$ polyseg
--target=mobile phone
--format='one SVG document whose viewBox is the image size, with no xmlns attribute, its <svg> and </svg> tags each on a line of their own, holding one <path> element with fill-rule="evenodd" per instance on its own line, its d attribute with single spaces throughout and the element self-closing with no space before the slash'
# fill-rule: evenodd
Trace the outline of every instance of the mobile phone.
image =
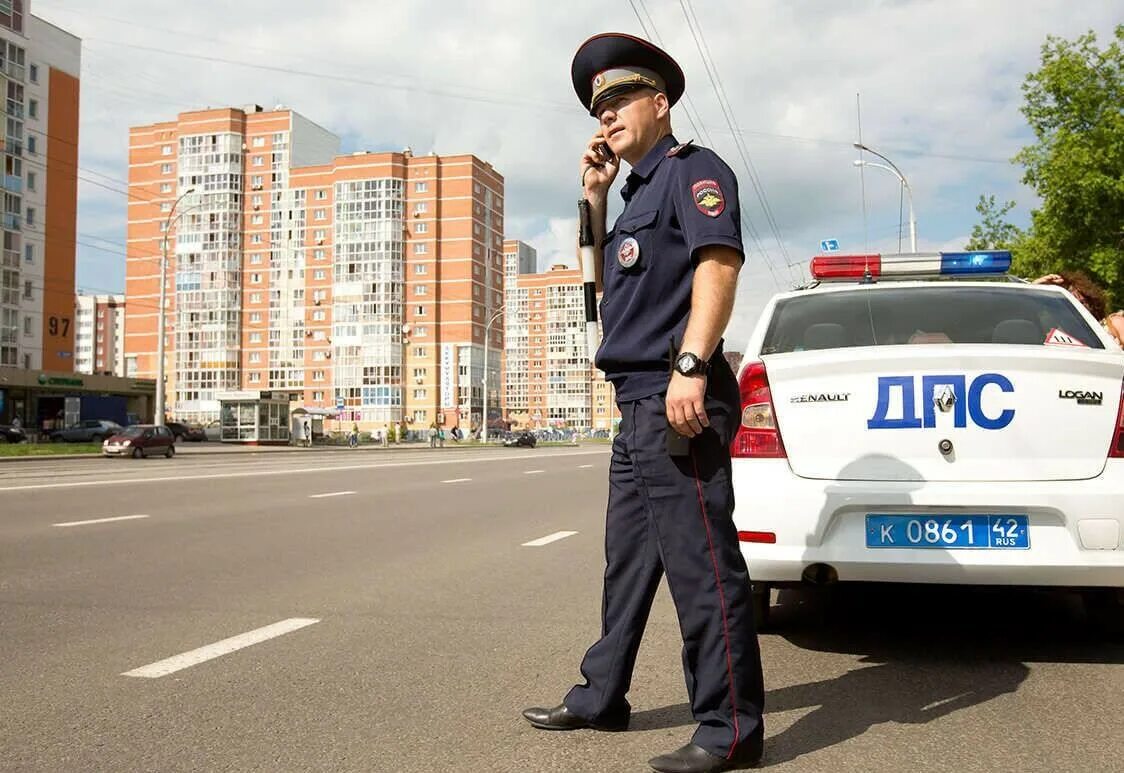
<svg viewBox="0 0 1124 773">
<path fill-rule="evenodd" d="M 598 147 L 600 153 L 605 160 L 606 163 L 612 163 L 616 161 L 616 157 L 612 150 L 609 146 L 607 140 L 601 143 Z"/>
<path fill-rule="evenodd" d="M 667 451 L 668 455 L 674 457 L 680 457 L 689 455 L 691 438 L 681 435 L 673 428 L 670 425 L 667 429 L 666 439 Z"/>
</svg>

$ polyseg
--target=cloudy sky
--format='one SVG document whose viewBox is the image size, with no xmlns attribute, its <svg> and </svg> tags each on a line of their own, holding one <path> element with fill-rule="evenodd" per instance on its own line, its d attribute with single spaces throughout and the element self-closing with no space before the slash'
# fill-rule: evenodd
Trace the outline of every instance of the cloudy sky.
<svg viewBox="0 0 1124 773">
<path fill-rule="evenodd" d="M 1022 79 L 1038 65 L 1040 48 L 1048 33 L 1071 38 L 1092 28 L 1104 42 L 1124 13 L 1122 0 L 740 0 L 619 0 L 424 2 L 369 0 L 244 0 L 238 3 L 215 0 L 31 0 L 33 13 L 83 38 L 78 281 L 83 288 L 120 292 L 124 285 L 125 195 L 128 126 L 173 118 L 181 110 L 256 103 L 291 107 L 343 137 L 344 151 L 413 149 L 416 153 L 472 153 L 492 163 L 506 178 L 506 233 L 538 248 L 541 268 L 560 261 L 573 264 L 578 156 L 595 125 L 577 104 L 568 77 L 573 50 L 589 35 L 617 30 L 656 39 L 683 65 L 690 100 L 673 111 L 677 137 L 711 145 L 730 162 L 740 180 L 742 206 L 760 239 L 747 238 L 748 255 L 730 336 L 743 338 L 767 297 L 796 280 L 823 238 L 837 238 L 844 250 L 897 250 L 899 237 L 899 184 L 878 168 L 865 172 L 866 218 L 852 143 L 857 135 L 856 94 L 861 94 L 862 140 L 895 161 L 914 187 L 920 249 L 961 247 L 977 217 L 973 205 L 983 192 L 1017 200 L 1020 223 L 1035 202 L 1008 159 L 1031 138 L 1019 111 Z M 698 46 L 708 51 L 733 113 L 727 123 Z M 751 182 L 751 166 L 773 217 L 771 223 Z"/>
</svg>

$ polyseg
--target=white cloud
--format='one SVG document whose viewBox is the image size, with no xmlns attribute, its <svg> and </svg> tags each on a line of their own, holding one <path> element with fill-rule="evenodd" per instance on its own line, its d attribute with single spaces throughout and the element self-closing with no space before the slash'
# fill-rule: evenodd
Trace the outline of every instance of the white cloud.
<svg viewBox="0 0 1124 773">
<path fill-rule="evenodd" d="M 276 0 L 263 15 L 261 4 L 195 0 L 189 5 L 147 0 L 36 0 L 34 12 L 84 38 L 81 165 L 124 181 L 128 126 L 172 117 L 180 110 L 209 106 L 284 103 L 345 137 L 349 149 L 412 147 L 416 152 L 476 153 L 506 176 L 507 235 L 537 244 L 544 267 L 557 258 L 572 265 L 577 158 L 594 126 L 572 94 L 568 68 L 575 48 L 589 35 L 606 29 L 639 32 L 628 3 L 511 3 L 506 0 L 418 3 Z M 983 191 L 1018 200 L 1022 218 L 1034 201 L 1007 160 L 1028 138 L 1019 109 L 1021 78 L 1037 66 L 1040 46 L 1049 32 L 1070 38 L 1092 27 L 1104 38 L 1118 18 L 1112 3 L 1084 4 L 1080 15 L 1061 0 L 908 2 L 780 0 L 716 5 L 692 2 L 768 198 L 790 260 L 804 264 L 824 237 L 840 237 L 846 249 L 897 244 L 898 186 L 890 176 L 873 170 L 866 175 L 869 238 L 864 236 L 858 174 L 852 166 L 856 92 L 862 92 L 864 140 L 894 159 L 914 185 L 921 244 L 955 244 L 975 220 L 974 203 Z M 678 2 L 648 1 L 658 31 L 687 74 L 688 91 L 716 148 L 741 179 L 743 208 L 760 233 L 763 246 L 782 267 L 775 281 L 750 240 L 735 319 L 743 326 L 787 275 L 776 241 L 770 233 L 723 120 Z M 125 199 L 84 182 L 81 186 L 80 232 L 118 242 L 124 239 Z M 121 285 L 124 259 L 83 250 L 78 275 Z M 279 68 L 266 70 L 143 50 L 135 45 Z M 676 108 L 677 134 L 684 139 L 694 135 L 683 109 Z M 364 83 L 311 76 L 301 70 Z"/>
</svg>

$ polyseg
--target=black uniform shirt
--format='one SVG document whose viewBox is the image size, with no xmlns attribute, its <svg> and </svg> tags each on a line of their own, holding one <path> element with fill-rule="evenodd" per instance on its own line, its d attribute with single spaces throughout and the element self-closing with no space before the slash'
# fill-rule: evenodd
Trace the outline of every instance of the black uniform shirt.
<svg viewBox="0 0 1124 773">
<path fill-rule="evenodd" d="M 603 294 L 600 309 L 604 336 L 595 361 L 615 387 L 618 401 L 636 400 L 666 391 L 669 378 L 669 339 L 680 345 L 691 309 L 692 281 L 700 248 L 717 244 L 731 247 L 744 256 L 740 225 L 737 182 L 732 170 L 711 150 L 691 145 L 679 146 L 671 134 L 659 142 L 631 171 L 621 192 L 626 206 L 604 241 Z M 721 356 L 721 342 L 713 355 Z"/>
</svg>

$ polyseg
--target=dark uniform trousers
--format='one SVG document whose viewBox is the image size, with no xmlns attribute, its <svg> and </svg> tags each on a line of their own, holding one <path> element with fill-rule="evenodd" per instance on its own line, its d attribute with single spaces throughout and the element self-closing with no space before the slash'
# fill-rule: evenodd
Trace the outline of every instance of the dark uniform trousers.
<svg viewBox="0 0 1124 773">
<path fill-rule="evenodd" d="M 692 712 L 699 725 L 692 742 L 719 756 L 730 757 L 738 744 L 762 740 L 763 681 L 760 652 L 752 615 L 749 578 L 732 518 L 734 504 L 728 447 L 740 419 L 740 400 L 736 378 L 721 355 L 713 360 L 705 404 L 711 427 L 692 440 L 690 456 L 669 456 L 666 445 L 667 422 L 664 393 L 620 404 L 621 426 L 613 445 L 606 525 L 606 564 L 602 608 L 602 637 L 586 653 L 580 670 L 587 682 L 574 687 L 563 701 L 572 712 L 593 722 L 626 716 L 631 709 L 626 699 L 640 643 L 661 576 L 666 572 L 683 639 L 682 659 Z"/>
</svg>

